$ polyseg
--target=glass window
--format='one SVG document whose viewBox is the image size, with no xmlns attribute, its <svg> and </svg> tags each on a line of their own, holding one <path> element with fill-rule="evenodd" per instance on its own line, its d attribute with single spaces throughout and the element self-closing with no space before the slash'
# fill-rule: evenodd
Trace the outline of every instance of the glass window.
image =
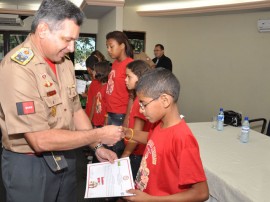
<svg viewBox="0 0 270 202">
<path fill-rule="evenodd" d="M 4 45 L 3 34 L 0 34 L 0 61 L 3 59 L 4 55 Z"/>
<path fill-rule="evenodd" d="M 75 70 L 86 70 L 86 67 L 85 62 L 88 56 L 95 50 L 96 42 L 96 36 L 94 35 L 81 34 L 79 38 L 76 41 L 75 45 L 74 58 Z"/>
<path fill-rule="evenodd" d="M 9 39 L 9 50 L 11 50 L 17 46 L 18 45 L 22 43 L 26 39 L 28 34 L 10 34 Z"/>
</svg>

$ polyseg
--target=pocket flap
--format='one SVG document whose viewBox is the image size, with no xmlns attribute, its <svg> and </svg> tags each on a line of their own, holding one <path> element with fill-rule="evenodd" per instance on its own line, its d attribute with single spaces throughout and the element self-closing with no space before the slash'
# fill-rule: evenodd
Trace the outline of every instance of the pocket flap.
<svg viewBox="0 0 270 202">
<path fill-rule="evenodd" d="M 72 98 L 76 96 L 77 95 L 76 88 L 69 88 L 69 90 L 68 94 L 69 98 Z"/>
<path fill-rule="evenodd" d="M 48 106 L 49 107 L 51 107 L 62 103 L 62 102 L 58 94 L 55 95 L 47 97 L 43 97 L 44 100 Z"/>
</svg>

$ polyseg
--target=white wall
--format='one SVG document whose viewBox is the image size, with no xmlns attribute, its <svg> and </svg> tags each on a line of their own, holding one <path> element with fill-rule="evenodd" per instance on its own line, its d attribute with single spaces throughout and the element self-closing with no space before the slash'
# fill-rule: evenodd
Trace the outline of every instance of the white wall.
<svg viewBox="0 0 270 202">
<path fill-rule="evenodd" d="M 270 19 L 270 12 L 245 12 L 230 14 L 224 14 L 169 17 L 141 17 L 136 14 L 134 7 L 129 7 L 127 3 L 124 9 L 124 30 L 146 31 L 146 51 L 148 55 L 153 57 L 153 48 L 156 43 L 162 43 L 165 47 L 165 54 L 171 58 L 173 62 L 173 71 L 180 81 L 181 87 L 180 101 L 179 102 L 181 113 L 186 116 L 186 120 L 190 122 L 197 121 L 210 121 L 211 117 L 218 112 L 219 107 L 239 111 L 251 118 L 260 117 L 270 118 L 270 94 L 269 90 L 270 86 L 270 33 L 258 33 L 256 25 L 258 19 Z"/>
<path fill-rule="evenodd" d="M 97 38 L 97 50 L 98 50 L 104 54 L 107 60 L 111 60 L 111 59 L 107 53 L 106 42 L 106 34 L 109 32 L 116 30 L 123 30 L 123 7 L 116 7 L 110 12 L 106 15 L 99 19 L 99 26 Z"/>
</svg>

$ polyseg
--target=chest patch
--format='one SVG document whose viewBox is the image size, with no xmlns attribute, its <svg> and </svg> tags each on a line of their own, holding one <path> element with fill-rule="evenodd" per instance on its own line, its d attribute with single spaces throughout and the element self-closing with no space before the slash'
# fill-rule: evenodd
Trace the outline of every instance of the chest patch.
<svg viewBox="0 0 270 202">
<path fill-rule="evenodd" d="M 22 115 L 33 114 L 35 113 L 35 110 L 34 101 L 28 101 L 24 102 L 20 102 L 16 103 L 17 111 L 18 115 Z"/>
</svg>

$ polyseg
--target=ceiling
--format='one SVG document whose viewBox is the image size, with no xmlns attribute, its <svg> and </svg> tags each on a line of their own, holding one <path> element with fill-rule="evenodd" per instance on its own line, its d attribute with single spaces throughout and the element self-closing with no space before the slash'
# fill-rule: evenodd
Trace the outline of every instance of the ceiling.
<svg viewBox="0 0 270 202">
<path fill-rule="evenodd" d="M 158 16 L 174 14 L 170 11 L 174 11 L 179 13 L 180 10 L 184 10 L 184 14 L 190 12 L 194 12 L 194 7 L 201 8 L 206 8 L 206 13 L 210 5 L 214 7 L 229 4 L 228 9 L 232 9 L 231 5 L 239 5 L 239 2 L 245 6 L 246 2 L 250 8 L 250 5 L 254 7 L 253 4 L 254 3 L 260 7 L 265 7 L 264 2 L 270 2 L 265 0 L 70 0 L 79 6 L 80 6 L 85 14 L 86 18 L 91 19 L 98 19 L 100 18 L 109 12 L 116 6 L 131 6 L 140 5 L 139 7 L 147 7 L 147 9 L 142 11 L 138 7 L 137 13 L 143 16 Z M 38 8 L 42 0 L 0 0 L 0 13 L 11 14 L 19 14 L 23 18 L 28 16 L 33 15 Z M 238 10 L 244 9 L 246 8 L 239 7 Z M 158 4 L 160 8 L 156 8 Z M 168 7 L 173 5 L 173 8 Z"/>
</svg>

